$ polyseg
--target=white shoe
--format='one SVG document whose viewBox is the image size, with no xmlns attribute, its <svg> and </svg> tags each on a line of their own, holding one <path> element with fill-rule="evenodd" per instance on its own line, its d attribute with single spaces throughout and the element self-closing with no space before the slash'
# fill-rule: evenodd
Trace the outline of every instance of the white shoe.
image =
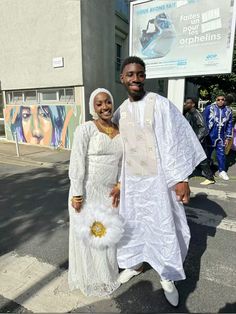
<svg viewBox="0 0 236 314">
<path fill-rule="evenodd" d="M 132 269 L 126 269 L 120 273 L 118 278 L 118 282 L 122 284 L 127 282 L 133 277 L 138 275 L 142 273 L 143 270 L 139 271 Z"/>
<path fill-rule="evenodd" d="M 222 178 L 222 179 L 227 181 L 228 179 L 229 181 L 229 178 L 226 172 L 225 171 L 221 171 L 220 173 L 219 171 L 219 177 Z"/>
<path fill-rule="evenodd" d="M 165 280 L 161 280 L 160 282 L 164 291 L 165 296 L 168 302 L 173 306 L 178 306 L 179 300 L 179 296 L 178 291 L 173 281 Z"/>
<path fill-rule="evenodd" d="M 202 185 L 208 185 L 213 184 L 216 182 L 213 180 L 206 179 L 203 181 L 199 183 Z"/>
</svg>

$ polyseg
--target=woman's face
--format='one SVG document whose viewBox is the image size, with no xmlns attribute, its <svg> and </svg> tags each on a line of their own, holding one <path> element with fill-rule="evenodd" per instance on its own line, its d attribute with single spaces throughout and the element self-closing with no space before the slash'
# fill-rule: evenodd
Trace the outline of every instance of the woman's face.
<svg viewBox="0 0 236 314">
<path fill-rule="evenodd" d="M 50 112 L 48 106 L 42 106 L 34 105 L 32 106 L 26 106 L 22 108 L 22 123 L 23 133 L 27 143 L 44 145 L 49 146 L 51 143 L 53 128 Z"/>
<path fill-rule="evenodd" d="M 94 107 L 95 111 L 100 119 L 105 120 L 111 120 L 113 112 L 113 108 L 112 101 L 110 97 L 107 93 L 103 92 L 101 92 L 96 95 L 94 99 Z"/>
</svg>

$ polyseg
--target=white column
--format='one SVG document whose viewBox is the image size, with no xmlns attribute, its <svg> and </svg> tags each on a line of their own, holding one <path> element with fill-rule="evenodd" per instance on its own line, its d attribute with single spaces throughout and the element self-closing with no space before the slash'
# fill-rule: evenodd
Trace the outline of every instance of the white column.
<svg viewBox="0 0 236 314">
<path fill-rule="evenodd" d="M 168 82 L 168 90 L 167 97 L 182 113 L 183 111 L 184 96 L 185 86 L 185 78 L 180 78 L 176 79 L 169 79 Z"/>
</svg>

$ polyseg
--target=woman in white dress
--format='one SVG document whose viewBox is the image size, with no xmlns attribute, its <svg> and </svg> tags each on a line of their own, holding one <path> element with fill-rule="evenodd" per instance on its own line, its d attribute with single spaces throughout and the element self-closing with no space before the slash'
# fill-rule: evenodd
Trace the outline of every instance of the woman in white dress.
<svg viewBox="0 0 236 314">
<path fill-rule="evenodd" d="M 69 263 L 68 280 L 70 289 L 80 289 L 86 296 L 105 296 L 110 294 L 119 287 L 118 279 L 118 269 L 116 253 L 116 245 L 104 246 L 99 248 L 89 245 L 89 243 L 79 237 L 80 232 L 83 228 L 82 216 L 86 219 L 90 208 L 97 210 L 103 207 L 103 214 L 105 209 L 105 215 L 112 213 L 112 215 L 118 217 L 119 194 L 120 195 L 118 182 L 122 156 L 122 143 L 117 126 L 111 122 L 113 111 L 113 98 L 109 91 L 99 88 L 91 94 L 89 103 L 90 109 L 90 113 L 93 117 L 93 121 L 89 121 L 77 127 L 74 137 L 70 160 L 69 173 L 70 182 L 69 203 L 70 227 L 69 242 Z M 100 241 L 100 235 L 96 238 Z"/>
</svg>

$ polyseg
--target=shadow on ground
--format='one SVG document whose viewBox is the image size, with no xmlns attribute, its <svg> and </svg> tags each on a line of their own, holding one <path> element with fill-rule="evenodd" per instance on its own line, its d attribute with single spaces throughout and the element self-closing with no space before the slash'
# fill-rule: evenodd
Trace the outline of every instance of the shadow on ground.
<svg viewBox="0 0 236 314">
<path fill-rule="evenodd" d="M 227 170 L 231 167 L 236 164 L 236 151 L 230 150 L 229 154 L 226 156 L 226 162 Z"/>
<path fill-rule="evenodd" d="M 221 221 L 217 219 L 215 227 L 210 227 L 197 224 L 189 221 L 191 236 L 189 251 L 185 263 L 186 280 L 182 281 L 176 283 L 180 296 L 180 305 L 176 308 L 172 307 L 166 300 L 160 287 L 159 277 L 156 272 L 152 270 L 148 264 L 145 264 L 145 273 L 138 276 L 129 281 L 127 284 L 123 285 L 113 294 L 112 298 L 115 302 L 117 307 L 117 312 L 124 313 L 180 313 L 201 312 L 201 306 L 203 310 L 206 305 L 200 305 L 197 296 L 189 301 L 189 296 L 194 293 L 198 285 L 200 279 L 201 269 L 201 260 L 207 248 L 207 241 L 208 237 L 214 237 L 216 233 L 216 227 Z M 222 220 L 226 215 L 226 214 L 222 207 L 213 201 L 207 198 L 207 194 L 199 194 L 192 199 L 189 205 L 200 209 L 207 212 L 208 211 L 222 217 Z M 109 307 L 109 301 L 100 301 L 83 308 L 84 307 L 76 309 L 72 312 L 105 312 Z M 229 306 L 225 309 L 221 309 L 222 312 L 227 312 Z M 195 304 L 197 304 L 197 309 L 194 310 Z M 211 287 L 211 283 L 209 281 L 209 287 Z"/>
<path fill-rule="evenodd" d="M 41 243 L 47 242 L 49 238 L 52 234 L 54 229 L 57 228 L 60 221 L 68 220 L 67 207 L 67 198 L 69 186 L 69 181 L 67 171 L 60 168 L 45 168 L 41 167 L 31 169 L 25 172 L 12 175 L 2 176 L 0 180 L 0 188 L 1 192 L 0 201 L 0 212 L 1 216 L 0 229 L 0 255 L 15 250 L 22 244 L 30 240 L 34 237 L 40 236 Z"/>
<path fill-rule="evenodd" d="M 226 305 L 218 311 L 220 312 L 218 313 L 236 313 L 236 302 L 234 303 L 226 303 Z"/>
</svg>

